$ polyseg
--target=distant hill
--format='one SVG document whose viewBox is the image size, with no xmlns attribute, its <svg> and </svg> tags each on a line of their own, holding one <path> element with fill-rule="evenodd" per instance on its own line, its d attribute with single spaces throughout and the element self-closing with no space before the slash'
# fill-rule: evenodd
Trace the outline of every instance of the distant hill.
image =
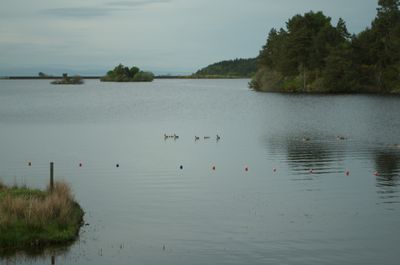
<svg viewBox="0 0 400 265">
<path fill-rule="evenodd" d="M 215 63 L 208 66 L 199 70 L 191 76 L 193 77 L 198 78 L 229 78 L 252 77 L 255 72 L 256 72 L 257 68 L 257 58 L 250 58 L 248 59 L 240 59 L 228 60 Z"/>
</svg>

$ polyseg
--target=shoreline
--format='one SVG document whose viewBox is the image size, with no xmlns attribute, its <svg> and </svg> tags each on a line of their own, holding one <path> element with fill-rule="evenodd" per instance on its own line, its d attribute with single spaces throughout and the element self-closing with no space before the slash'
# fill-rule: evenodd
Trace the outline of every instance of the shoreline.
<svg viewBox="0 0 400 265">
<path fill-rule="evenodd" d="M 189 76 L 178 76 L 160 75 L 153 78 L 158 79 L 251 79 L 251 77 L 235 77 L 211 76 L 200 77 L 196 76 L 197 77 Z M 61 76 L 50 76 L 46 77 L 30 76 L 3 76 L 5 77 L 0 77 L 0 80 L 52 80 L 64 78 Z M 94 80 L 99 79 L 99 80 L 103 77 L 101 76 L 79 76 L 83 79 L 90 79 Z"/>
</svg>

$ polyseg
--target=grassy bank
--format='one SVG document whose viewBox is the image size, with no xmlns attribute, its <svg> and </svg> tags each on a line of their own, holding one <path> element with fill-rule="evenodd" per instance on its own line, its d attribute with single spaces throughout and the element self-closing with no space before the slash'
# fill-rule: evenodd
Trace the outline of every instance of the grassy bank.
<svg viewBox="0 0 400 265">
<path fill-rule="evenodd" d="M 69 185 L 63 182 L 57 182 L 55 183 L 53 192 L 30 189 L 23 187 L 8 187 L 0 182 L 0 253 L 12 250 L 23 250 L 26 248 L 32 248 L 48 246 L 71 242 L 77 237 L 83 221 L 83 211 L 73 198 Z"/>
</svg>

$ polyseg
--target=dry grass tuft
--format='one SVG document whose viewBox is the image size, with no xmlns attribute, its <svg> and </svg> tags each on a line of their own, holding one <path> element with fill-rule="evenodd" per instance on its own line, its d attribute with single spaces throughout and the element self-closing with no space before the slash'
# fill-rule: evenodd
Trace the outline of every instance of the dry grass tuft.
<svg viewBox="0 0 400 265">
<path fill-rule="evenodd" d="M 27 193 L 17 194 L 19 195 L 13 194 L 12 190 L 0 185 L 3 195 L 0 201 L 0 226 L 4 227 L 12 224 L 15 222 L 23 220 L 27 226 L 38 228 L 45 226 L 50 222 L 54 222 L 60 226 L 66 225 L 71 222 L 74 208 L 74 202 L 70 187 L 66 182 L 56 182 L 52 193 L 48 190 L 43 196 L 38 196 L 34 194 Z"/>
</svg>

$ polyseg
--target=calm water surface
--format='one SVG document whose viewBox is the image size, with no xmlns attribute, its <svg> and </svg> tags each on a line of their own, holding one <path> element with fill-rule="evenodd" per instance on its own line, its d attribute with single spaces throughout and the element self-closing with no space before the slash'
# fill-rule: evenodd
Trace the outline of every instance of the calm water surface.
<svg viewBox="0 0 400 265">
<path fill-rule="evenodd" d="M 262 94 L 247 90 L 247 80 L 158 80 L 148 84 L 126 84 L 102 83 L 91 79 L 81 86 L 51 86 L 48 81 L 14 81 L 0 80 L 0 178 L 7 183 L 21 183 L 40 188 L 47 186 L 50 161 L 54 161 L 56 178 L 70 182 L 77 199 L 85 210 L 85 222 L 90 225 L 82 227 L 79 240 L 66 250 L 50 250 L 38 257 L 21 255 L 0 259 L 1 264 L 51 264 L 51 256 L 55 256 L 55 264 L 399 264 L 400 226 L 400 145 L 400 97 L 341 95 L 337 96 Z M 179 139 L 164 139 L 164 134 L 179 134 Z M 216 134 L 222 137 L 216 142 Z"/>
</svg>

